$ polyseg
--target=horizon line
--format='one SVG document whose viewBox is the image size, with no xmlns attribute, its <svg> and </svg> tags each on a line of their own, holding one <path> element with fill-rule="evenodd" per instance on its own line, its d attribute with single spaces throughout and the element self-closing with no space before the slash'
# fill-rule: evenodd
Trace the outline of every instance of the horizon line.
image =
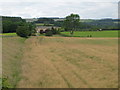
<svg viewBox="0 0 120 90">
<path fill-rule="evenodd" d="M 44 16 L 40 17 L 28 17 L 16 16 L 12 16 L 4 15 L 0 15 L 2 18 L 2 16 L 5 17 L 21 17 L 23 19 L 32 19 L 45 18 L 57 18 L 62 19 L 60 18 L 64 18 L 66 17 L 61 17 L 57 16 L 59 17 L 55 16 L 48 16 L 42 17 Z M 117 18 L 108 17 L 104 17 L 102 18 L 79 18 L 82 19 L 120 19 L 119 17 Z"/>
</svg>

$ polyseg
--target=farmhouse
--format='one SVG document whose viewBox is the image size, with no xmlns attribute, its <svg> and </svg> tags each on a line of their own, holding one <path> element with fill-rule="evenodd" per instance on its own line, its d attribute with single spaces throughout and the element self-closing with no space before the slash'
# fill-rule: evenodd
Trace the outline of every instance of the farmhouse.
<svg viewBox="0 0 120 90">
<path fill-rule="evenodd" d="M 46 31 L 44 30 L 51 29 L 53 27 L 56 29 L 60 28 L 61 27 L 52 26 L 37 26 L 36 29 L 37 32 L 40 32 L 40 30 Z"/>
</svg>

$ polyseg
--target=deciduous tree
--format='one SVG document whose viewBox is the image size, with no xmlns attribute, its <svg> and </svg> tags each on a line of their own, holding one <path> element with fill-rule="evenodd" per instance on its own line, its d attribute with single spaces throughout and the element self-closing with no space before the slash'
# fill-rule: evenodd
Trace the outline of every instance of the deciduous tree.
<svg viewBox="0 0 120 90">
<path fill-rule="evenodd" d="M 77 14 L 72 14 L 68 16 L 67 16 L 64 21 L 64 26 L 65 30 L 70 31 L 70 34 L 73 35 L 74 31 L 77 30 L 78 26 L 79 28 L 80 22 L 80 16 Z"/>
</svg>

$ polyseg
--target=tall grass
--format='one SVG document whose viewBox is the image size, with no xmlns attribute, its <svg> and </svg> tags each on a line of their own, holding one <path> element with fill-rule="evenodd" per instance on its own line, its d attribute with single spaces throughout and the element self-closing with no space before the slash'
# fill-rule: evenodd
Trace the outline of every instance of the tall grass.
<svg viewBox="0 0 120 90">
<path fill-rule="evenodd" d="M 2 69 L 3 67 L 3 77 L 4 81 L 2 82 L 4 87 L 7 88 L 14 88 L 16 87 L 18 82 L 20 81 L 21 77 L 21 61 L 23 54 L 23 47 L 25 39 L 24 38 L 16 37 L 4 37 L 3 40 L 3 49 L 2 47 L 3 60 L 2 65 L 3 63 L 2 67 L 3 65 Z"/>
</svg>

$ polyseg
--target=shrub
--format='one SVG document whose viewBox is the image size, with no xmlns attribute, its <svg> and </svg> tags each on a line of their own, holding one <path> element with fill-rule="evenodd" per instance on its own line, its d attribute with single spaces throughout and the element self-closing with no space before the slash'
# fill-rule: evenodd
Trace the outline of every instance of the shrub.
<svg viewBox="0 0 120 90">
<path fill-rule="evenodd" d="M 56 34 L 60 34 L 60 30 L 58 29 L 56 33 Z"/>
<path fill-rule="evenodd" d="M 28 37 L 30 34 L 29 27 L 26 25 L 22 26 L 19 26 L 16 31 L 17 35 L 21 37 Z"/>
<path fill-rule="evenodd" d="M 47 29 L 45 32 L 45 36 L 52 36 L 53 34 L 51 30 Z"/>
<path fill-rule="evenodd" d="M 30 36 L 36 36 L 36 31 L 34 30 L 32 30 Z"/>
<path fill-rule="evenodd" d="M 52 27 L 51 30 L 53 34 L 57 34 L 57 30 L 56 29 Z"/>
<path fill-rule="evenodd" d="M 92 35 L 89 36 L 92 37 Z"/>
<path fill-rule="evenodd" d="M 36 36 L 36 33 L 32 33 L 31 36 Z"/>
<path fill-rule="evenodd" d="M 60 32 L 64 32 L 66 30 L 63 28 L 58 28 L 59 33 Z"/>
<path fill-rule="evenodd" d="M 8 78 L 0 78 L 2 81 L 2 89 L 14 88 L 11 86 L 13 85 L 10 85 L 9 81 L 8 83 Z"/>
<path fill-rule="evenodd" d="M 42 30 L 40 30 L 40 34 L 43 34 L 45 32 Z"/>
<path fill-rule="evenodd" d="M 60 29 L 57 29 L 52 27 L 51 30 L 53 34 L 60 34 Z"/>
</svg>

